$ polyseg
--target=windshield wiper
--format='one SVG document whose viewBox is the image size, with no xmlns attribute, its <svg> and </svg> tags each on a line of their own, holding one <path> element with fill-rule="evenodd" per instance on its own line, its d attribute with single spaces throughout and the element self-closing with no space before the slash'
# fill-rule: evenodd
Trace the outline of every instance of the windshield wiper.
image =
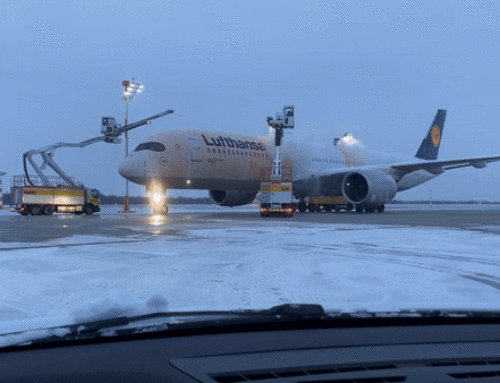
<svg viewBox="0 0 500 383">
<path fill-rule="evenodd" d="M 285 320 L 292 321 L 316 318 L 324 318 L 326 314 L 322 306 L 314 304 L 286 304 L 262 310 L 211 310 L 182 312 L 184 311 L 161 312 L 131 316 L 120 316 L 107 319 L 39 329 L 0 334 L 0 347 L 34 344 L 86 339 L 164 330 L 183 327 L 189 328 L 207 326 L 207 324 L 218 325 L 235 321 L 239 323 L 275 321 L 281 321 Z M 141 326 L 132 325 L 141 322 L 147 322 Z M 166 319 L 158 324 L 157 319 Z"/>
<path fill-rule="evenodd" d="M 331 326 L 333 321 L 336 327 L 352 327 L 374 325 L 377 321 L 382 325 L 387 325 L 388 321 L 405 319 L 410 320 L 415 319 L 419 323 L 428 320 L 433 322 L 437 320 L 445 322 L 454 321 L 458 319 L 469 321 L 500 321 L 500 311 L 462 310 L 408 310 L 381 312 L 359 311 L 350 312 L 336 311 L 325 311 L 321 305 L 315 304 L 285 304 L 261 310 L 229 310 L 193 311 L 185 312 L 179 311 L 150 313 L 134 316 L 123 316 L 100 320 L 41 329 L 16 332 L 0 335 L 0 347 L 87 339 L 170 330 L 193 330 L 200 329 L 205 330 L 232 327 L 243 327 L 250 331 L 253 325 L 271 324 L 299 326 L 315 324 L 319 326 Z"/>
</svg>

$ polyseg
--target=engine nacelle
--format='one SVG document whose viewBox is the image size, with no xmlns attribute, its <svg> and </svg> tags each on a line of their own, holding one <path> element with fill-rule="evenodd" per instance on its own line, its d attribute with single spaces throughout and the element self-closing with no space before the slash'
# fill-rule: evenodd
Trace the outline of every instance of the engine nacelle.
<svg viewBox="0 0 500 383">
<path fill-rule="evenodd" d="M 352 204 L 364 206 L 374 206 L 384 204 L 392 200 L 397 192 L 397 184 L 393 178 L 380 170 L 363 170 L 349 173 L 343 178 L 341 188 L 344 198 Z"/>
<path fill-rule="evenodd" d="M 210 198 L 218 205 L 223 206 L 238 206 L 248 204 L 252 202 L 255 198 L 257 194 L 257 191 L 244 191 L 246 192 L 235 190 L 210 190 L 209 193 Z"/>
</svg>

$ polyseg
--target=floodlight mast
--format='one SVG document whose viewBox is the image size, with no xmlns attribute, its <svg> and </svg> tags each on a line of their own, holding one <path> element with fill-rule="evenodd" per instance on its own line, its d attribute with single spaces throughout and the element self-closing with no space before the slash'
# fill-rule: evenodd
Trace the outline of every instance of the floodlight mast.
<svg viewBox="0 0 500 383">
<path fill-rule="evenodd" d="M 128 126 L 128 101 L 132 99 L 136 93 L 141 92 L 143 88 L 143 85 L 136 83 L 134 78 L 132 78 L 132 83 L 127 80 L 123 80 L 122 84 L 125 88 L 123 98 L 125 101 L 125 117 L 124 126 Z M 126 194 L 124 200 L 124 208 L 123 212 L 129 212 L 129 184 L 127 179 L 126 181 Z M 125 131 L 125 158 L 129 157 L 128 156 L 128 130 Z"/>
</svg>

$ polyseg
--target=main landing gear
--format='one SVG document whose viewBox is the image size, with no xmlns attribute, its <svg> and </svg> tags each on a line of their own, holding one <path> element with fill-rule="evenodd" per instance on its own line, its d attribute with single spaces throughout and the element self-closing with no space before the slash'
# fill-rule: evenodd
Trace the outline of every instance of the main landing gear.
<svg viewBox="0 0 500 383">
<path fill-rule="evenodd" d="M 384 204 L 373 206 L 365 207 L 358 205 L 354 205 L 350 203 L 346 205 L 319 204 L 302 202 L 296 204 L 298 212 L 303 213 L 307 211 L 312 213 L 323 212 L 339 212 L 340 210 L 344 210 L 348 212 L 352 211 L 353 209 L 358 213 L 364 213 L 362 212 L 371 213 L 377 212 L 381 213 L 385 211 L 385 206 Z"/>
<path fill-rule="evenodd" d="M 362 207 L 358 205 L 356 205 L 356 212 L 358 213 L 362 213 L 363 211 L 367 213 L 373 213 L 376 211 L 380 213 L 384 212 L 385 210 L 385 205 L 383 204 L 380 205 L 367 207 Z"/>
</svg>

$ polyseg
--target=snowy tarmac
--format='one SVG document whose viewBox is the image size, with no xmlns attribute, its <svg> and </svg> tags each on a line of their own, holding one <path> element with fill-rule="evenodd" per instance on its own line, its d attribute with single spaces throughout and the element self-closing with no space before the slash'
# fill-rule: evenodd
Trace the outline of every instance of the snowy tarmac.
<svg viewBox="0 0 500 383">
<path fill-rule="evenodd" d="M 94 312 L 118 307 L 129 314 L 151 311 L 151 299 L 169 303 L 159 308 L 170 310 L 264 308 L 283 303 L 318 303 L 327 309 L 380 311 L 417 308 L 500 309 L 500 210 L 497 205 L 448 208 L 417 206 L 413 208 L 392 206 L 383 214 L 297 214 L 294 219 L 260 219 L 255 207 L 224 209 L 217 207 L 173 205 L 168 217 L 153 217 L 146 207 L 133 207 L 134 213 L 123 214 L 118 206 L 104 206 L 101 214 L 93 216 L 55 215 L 48 217 L 22 217 L 6 210 L 0 212 L 0 329 L 35 327 L 77 320 L 83 311 L 91 319 Z M 420 219 L 428 220 L 436 225 L 411 225 L 405 222 Z M 393 215 L 392 224 L 385 223 Z M 365 217 L 366 223 L 355 221 Z"/>
</svg>

